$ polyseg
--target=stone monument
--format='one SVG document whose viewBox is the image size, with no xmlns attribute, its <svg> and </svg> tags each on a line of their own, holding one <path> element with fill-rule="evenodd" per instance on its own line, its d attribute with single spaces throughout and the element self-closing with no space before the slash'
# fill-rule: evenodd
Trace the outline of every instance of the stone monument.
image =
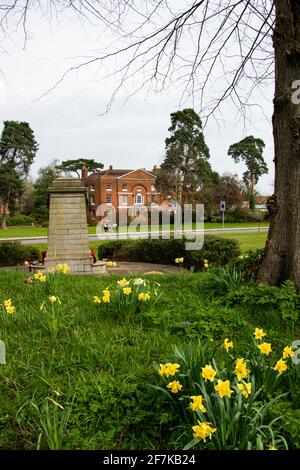
<svg viewBox="0 0 300 470">
<path fill-rule="evenodd" d="M 47 255 L 45 261 L 45 267 L 46 271 L 52 270 L 59 264 L 68 264 L 71 273 L 84 274 L 105 274 L 107 271 L 105 262 L 100 262 L 93 264 L 89 249 L 87 224 L 86 201 L 86 188 L 83 186 L 82 181 L 76 178 L 57 178 L 49 189 L 50 197 L 49 225 L 48 236 L 48 246 Z"/>
</svg>

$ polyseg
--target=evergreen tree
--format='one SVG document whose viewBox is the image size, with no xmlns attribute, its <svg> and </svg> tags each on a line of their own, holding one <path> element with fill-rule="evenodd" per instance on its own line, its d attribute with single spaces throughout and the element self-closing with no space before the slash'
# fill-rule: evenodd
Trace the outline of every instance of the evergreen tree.
<svg viewBox="0 0 300 470">
<path fill-rule="evenodd" d="M 14 207 L 16 199 L 21 197 L 24 189 L 23 182 L 27 178 L 30 167 L 36 155 L 38 149 L 38 145 L 36 141 L 32 130 L 27 122 L 8 121 L 4 121 L 4 126 L 1 137 L 0 144 L 0 198 L 3 206 L 1 227 L 6 229 L 6 224 L 7 214 L 9 207 Z"/>
</svg>

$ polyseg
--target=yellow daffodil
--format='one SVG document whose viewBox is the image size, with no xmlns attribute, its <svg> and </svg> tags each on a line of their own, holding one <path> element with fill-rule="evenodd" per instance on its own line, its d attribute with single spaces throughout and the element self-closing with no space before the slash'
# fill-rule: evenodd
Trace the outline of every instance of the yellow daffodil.
<svg viewBox="0 0 300 470">
<path fill-rule="evenodd" d="M 8 314 L 13 314 L 15 310 L 15 307 L 11 305 L 9 306 L 8 307 L 7 305 L 6 310 Z"/>
<path fill-rule="evenodd" d="M 101 303 L 101 301 L 100 297 L 96 296 L 93 297 L 93 302 L 97 304 L 97 303 Z"/>
<path fill-rule="evenodd" d="M 261 353 L 268 356 L 272 351 L 271 347 L 271 343 L 264 343 L 266 342 L 263 343 L 259 345 L 258 346 L 259 350 L 260 348 Z"/>
<path fill-rule="evenodd" d="M 203 264 L 204 262 L 204 267 L 206 270 L 209 266 L 209 264 L 207 259 L 204 259 Z"/>
<path fill-rule="evenodd" d="M 170 382 L 167 386 L 173 394 L 176 394 L 183 388 L 182 385 L 179 383 L 180 382 L 175 380 L 175 381 Z"/>
<path fill-rule="evenodd" d="M 42 271 L 40 270 L 36 273 L 35 273 L 33 277 L 35 278 L 33 279 L 38 279 L 42 276 L 44 275 Z"/>
<path fill-rule="evenodd" d="M 150 300 L 150 294 L 148 293 L 141 293 L 138 295 L 138 299 L 142 301 L 146 301 Z"/>
<path fill-rule="evenodd" d="M 180 367 L 180 364 L 174 363 L 167 363 L 165 364 L 160 364 L 159 374 L 162 376 L 167 376 L 165 377 L 173 376 L 177 373 Z"/>
<path fill-rule="evenodd" d="M 204 413 L 207 411 L 203 404 L 203 399 L 202 395 L 198 395 L 200 396 L 191 396 L 192 401 L 193 400 L 190 404 L 190 409 L 191 407 L 192 411 L 196 411 L 200 410 L 203 414 Z"/>
<path fill-rule="evenodd" d="M 5 308 L 6 308 L 12 305 L 12 303 L 11 299 L 7 299 L 9 300 L 5 300 L 3 304 Z"/>
<path fill-rule="evenodd" d="M 243 379 L 248 377 L 249 373 L 248 368 L 247 370 L 247 365 L 243 358 L 240 358 L 236 360 L 235 369 L 235 373 L 237 377 L 238 381 L 240 381 Z"/>
<path fill-rule="evenodd" d="M 238 389 L 241 391 L 242 395 L 246 398 L 248 398 L 251 393 L 252 389 L 252 385 L 251 383 L 247 383 L 243 381 L 242 383 L 237 384 Z"/>
<path fill-rule="evenodd" d="M 283 359 L 285 359 L 290 357 L 291 359 L 294 355 L 294 352 L 290 346 L 286 346 L 283 351 Z"/>
<path fill-rule="evenodd" d="M 198 425 L 192 427 L 194 440 L 195 439 L 202 439 L 205 443 L 207 438 L 211 439 L 214 432 L 216 432 L 216 428 L 212 428 L 211 423 L 206 422 L 202 422 L 198 421 Z"/>
<path fill-rule="evenodd" d="M 207 365 L 203 368 L 202 369 L 202 376 L 205 380 L 206 381 L 208 380 L 212 382 L 214 381 L 214 378 L 216 374 L 216 372 L 211 365 Z"/>
<path fill-rule="evenodd" d="M 103 303 L 109 303 L 110 301 L 110 291 L 108 289 L 104 289 L 106 290 L 103 290 L 103 295 L 102 299 Z"/>
<path fill-rule="evenodd" d="M 228 396 L 230 399 L 232 392 L 233 394 L 233 390 L 230 389 L 230 382 L 229 380 L 223 381 L 219 379 L 217 385 L 215 385 L 215 389 L 221 398 L 225 397 L 223 396 Z"/>
<path fill-rule="evenodd" d="M 123 293 L 126 295 L 130 295 L 132 293 L 132 289 L 129 287 L 124 287 L 123 289 Z"/>
<path fill-rule="evenodd" d="M 278 448 L 274 447 L 276 446 L 270 445 L 268 446 L 268 450 L 278 450 Z"/>
<path fill-rule="evenodd" d="M 46 276 L 44 275 L 42 275 L 38 278 L 41 283 L 47 282 L 46 281 Z"/>
<path fill-rule="evenodd" d="M 279 359 L 276 364 L 274 368 L 274 370 L 279 372 L 281 374 L 287 370 L 288 368 L 287 364 L 286 363 L 283 359 Z"/>
<path fill-rule="evenodd" d="M 266 334 L 263 330 L 263 329 L 256 328 L 253 334 L 254 334 L 256 340 L 259 340 L 266 336 Z"/>
<path fill-rule="evenodd" d="M 228 340 L 228 338 L 226 338 L 223 344 L 224 349 L 228 352 L 228 350 L 233 348 L 233 342 Z"/>
<path fill-rule="evenodd" d="M 117 284 L 121 287 L 124 287 L 128 285 L 129 285 L 129 281 L 128 281 L 124 278 L 118 281 L 117 280 Z"/>
<path fill-rule="evenodd" d="M 183 257 L 179 258 L 175 258 L 175 263 L 178 264 L 179 264 L 183 263 L 184 259 Z"/>
<path fill-rule="evenodd" d="M 56 266 L 56 269 L 64 274 L 68 274 L 70 270 L 69 266 L 66 264 L 60 264 Z"/>
<path fill-rule="evenodd" d="M 50 302 L 53 304 L 54 303 L 57 301 L 57 297 L 52 295 L 48 297 Z"/>
</svg>

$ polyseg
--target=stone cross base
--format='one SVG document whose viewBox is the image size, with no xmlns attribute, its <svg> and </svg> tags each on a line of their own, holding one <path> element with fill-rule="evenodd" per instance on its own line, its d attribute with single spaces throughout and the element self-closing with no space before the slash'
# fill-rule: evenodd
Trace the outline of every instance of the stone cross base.
<svg viewBox="0 0 300 470">
<path fill-rule="evenodd" d="M 49 224 L 48 237 L 48 246 L 47 255 L 45 259 L 45 270 L 48 271 L 55 269 L 58 264 L 68 264 L 71 273 L 86 274 L 91 274 L 97 270 L 93 266 L 89 248 L 86 207 L 86 189 L 83 185 L 81 180 L 74 178 L 59 178 L 53 181 L 52 187 L 49 189 L 50 197 Z M 98 271 L 102 273 L 106 272 L 106 265 L 101 266 Z"/>
</svg>

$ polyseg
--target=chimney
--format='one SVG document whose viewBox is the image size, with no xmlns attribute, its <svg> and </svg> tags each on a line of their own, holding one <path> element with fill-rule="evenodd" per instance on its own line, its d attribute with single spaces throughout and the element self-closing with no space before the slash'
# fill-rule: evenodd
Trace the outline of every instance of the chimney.
<svg viewBox="0 0 300 470">
<path fill-rule="evenodd" d="M 82 181 L 85 187 L 86 186 L 88 185 L 87 179 L 88 181 L 88 167 L 84 166 L 82 168 Z"/>
<path fill-rule="evenodd" d="M 112 170 L 113 168 L 113 166 L 111 165 L 109 165 L 109 170 Z"/>
</svg>

